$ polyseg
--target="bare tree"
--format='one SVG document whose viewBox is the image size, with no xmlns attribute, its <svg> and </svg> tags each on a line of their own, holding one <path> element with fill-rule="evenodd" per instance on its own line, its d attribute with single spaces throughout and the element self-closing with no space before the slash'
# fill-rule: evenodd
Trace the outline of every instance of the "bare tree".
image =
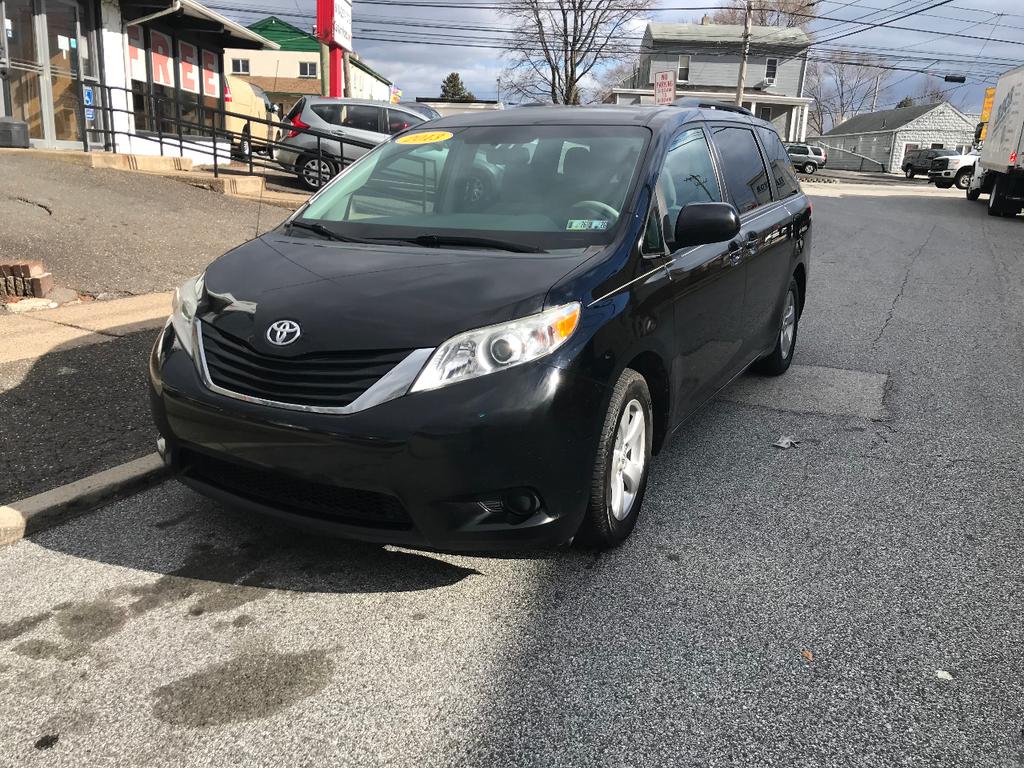
<svg viewBox="0 0 1024 768">
<path fill-rule="evenodd" d="M 598 102 L 609 101 L 612 95 L 612 90 L 623 85 L 625 81 L 634 76 L 639 65 L 639 56 L 632 56 L 606 67 L 596 77 L 598 85 L 592 94 L 586 94 L 592 96 L 592 100 Z M 584 100 L 587 100 L 585 95 Z"/>
<path fill-rule="evenodd" d="M 803 27 L 813 20 L 815 15 L 813 3 L 808 0 L 755 0 L 752 16 L 752 24 L 760 26 Z M 743 24 L 746 0 L 730 0 L 725 6 L 712 12 L 709 17 L 713 23 L 724 24 Z"/>
<path fill-rule="evenodd" d="M 808 117 L 813 128 L 820 134 L 862 112 L 870 110 L 876 91 L 881 92 L 892 71 L 874 66 L 875 62 L 870 57 L 849 53 L 839 53 L 836 58 L 828 61 L 809 62 L 805 91 L 813 101 Z"/>
<path fill-rule="evenodd" d="M 526 99 L 578 105 L 585 97 L 586 85 L 593 80 L 593 73 L 603 65 L 621 58 L 624 48 L 623 39 L 629 35 L 632 23 L 651 9 L 655 0 L 505 0 L 500 11 L 512 31 L 506 51 L 507 67 L 502 77 L 508 93 Z"/>
<path fill-rule="evenodd" d="M 948 97 L 941 80 L 930 75 L 917 91 L 914 98 L 916 103 L 921 104 L 932 104 L 947 101 Z"/>
</svg>

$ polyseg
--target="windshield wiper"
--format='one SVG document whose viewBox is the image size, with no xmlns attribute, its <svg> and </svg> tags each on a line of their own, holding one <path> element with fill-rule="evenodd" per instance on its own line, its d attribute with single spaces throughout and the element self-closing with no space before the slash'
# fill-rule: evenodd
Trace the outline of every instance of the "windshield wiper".
<svg viewBox="0 0 1024 768">
<path fill-rule="evenodd" d="M 426 247 L 439 247 L 447 245 L 456 246 L 460 245 L 502 250 L 523 253 L 545 253 L 543 249 L 530 245 L 497 239 L 473 236 L 429 234 L 425 234 L 410 238 L 400 238 L 404 241 Z"/>
<path fill-rule="evenodd" d="M 296 227 L 310 231 L 320 235 L 325 238 L 337 241 L 370 244 L 375 244 L 379 241 L 360 238 L 341 234 L 319 223 L 306 221 L 299 219 L 289 222 L 289 232 Z"/>
</svg>

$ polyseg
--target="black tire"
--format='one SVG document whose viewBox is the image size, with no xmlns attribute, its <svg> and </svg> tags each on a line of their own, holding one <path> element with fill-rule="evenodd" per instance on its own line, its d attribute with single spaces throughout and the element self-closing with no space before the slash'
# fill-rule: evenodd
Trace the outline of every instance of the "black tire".
<svg viewBox="0 0 1024 768">
<path fill-rule="evenodd" d="M 935 186 L 940 189 L 950 189 L 953 185 L 953 181 L 935 181 Z"/>
<path fill-rule="evenodd" d="M 634 529 L 646 489 L 653 446 L 653 406 L 647 383 L 642 375 L 631 369 L 626 369 L 616 382 L 604 420 L 593 471 L 589 505 L 577 537 L 579 543 L 601 549 L 615 547 L 624 541 Z M 636 403 L 645 420 L 643 442 L 645 454 L 641 478 L 634 491 L 632 501 L 619 517 L 613 511 L 613 472 L 615 468 L 615 450 L 620 424 L 627 407 L 632 407 Z"/>
<path fill-rule="evenodd" d="M 815 164 L 809 162 L 802 165 L 802 170 L 805 174 L 812 175 L 816 170 Z"/>
<path fill-rule="evenodd" d="M 915 172 L 913 168 L 908 166 L 904 168 L 905 176 L 908 179 L 913 179 L 915 176 Z"/>
<path fill-rule="evenodd" d="M 309 191 L 317 191 L 332 178 L 337 174 L 337 166 L 326 158 L 322 160 L 312 155 L 307 155 L 300 158 L 296 164 L 296 171 L 300 184 Z M 319 173 L 316 171 L 319 165 Z"/>
<path fill-rule="evenodd" d="M 965 190 L 970 186 L 971 180 L 973 173 L 971 169 L 962 169 L 955 175 L 954 184 L 958 189 Z"/>
<path fill-rule="evenodd" d="M 769 354 L 753 363 L 753 370 L 766 376 L 777 376 L 786 372 L 792 363 L 797 343 L 801 303 L 801 299 L 799 287 L 795 279 L 791 279 L 789 286 L 784 298 L 780 318 L 779 329 L 777 333 L 775 346 Z M 793 313 L 792 320 L 792 337 L 787 350 L 784 340 L 783 331 L 786 324 L 790 302 L 792 302 Z"/>
<path fill-rule="evenodd" d="M 244 128 L 236 150 L 237 156 L 241 159 L 247 161 L 252 152 L 252 144 L 248 128 Z"/>
<path fill-rule="evenodd" d="M 975 188 L 968 187 L 966 191 L 966 196 L 967 200 L 972 201 L 976 201 L 979 199 L 981 192 L 980 188 L 975 189 Z"/>
<path fill-rule="evenodd" d="M 1005 201 L 1002 194 L 1001 185 L 1001 179 L 997 176 L 990 191 L 987 211 L 989 216 L 1007 216 Z"/>
</svg>

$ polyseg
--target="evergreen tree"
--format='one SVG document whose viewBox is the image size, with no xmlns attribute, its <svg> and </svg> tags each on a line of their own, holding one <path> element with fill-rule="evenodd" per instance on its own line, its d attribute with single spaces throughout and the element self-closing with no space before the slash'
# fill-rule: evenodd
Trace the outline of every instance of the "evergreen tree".
<svg viewBox="0 0 1024 768">
<path fill-rule="evenodd" d="M 465 86 L 459 73 L 453 71 L 442 80 L 440 96 L 442 101 L 455 102 L 464 102 L 475 101 L 475 96 Z"/>
</svg>

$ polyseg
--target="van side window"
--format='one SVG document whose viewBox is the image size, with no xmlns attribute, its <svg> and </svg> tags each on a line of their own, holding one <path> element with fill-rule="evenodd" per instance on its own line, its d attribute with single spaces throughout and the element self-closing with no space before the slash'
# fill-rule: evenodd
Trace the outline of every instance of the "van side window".
<svg viewBox="0 0 1024 768">
<path fill-rule="evenodd" d="M 688 203 L 701 202 L 722 202 L 722 194 L 715 174 L 709 147 L 703 131 L 699 128 L 684 130 L 675 138 L 666 156 L 658 181 L 658 187 L 665 202 L 664 231 L 669 240 L 680 210 Z"/>
<path fill-rule="evenodd" d="M 733 203 L 741 214 L 752 210 L 771 201 L 771 191 L 766 168 L 752 132 L 749 128 L 725 126 L 717 126 L 712 129 L 713 140 L 722 160 L 722 172 Z"/>
<path fill-rule="evenodd" d="M 799 184 L 793 168 L 792 162 L 777 132 L 772 129 L 757 127 L 757 131 L 769 162 L 771 173 L 774 179 L 779 199 L 784 199 L 800 192 Z"/>
</svg>

